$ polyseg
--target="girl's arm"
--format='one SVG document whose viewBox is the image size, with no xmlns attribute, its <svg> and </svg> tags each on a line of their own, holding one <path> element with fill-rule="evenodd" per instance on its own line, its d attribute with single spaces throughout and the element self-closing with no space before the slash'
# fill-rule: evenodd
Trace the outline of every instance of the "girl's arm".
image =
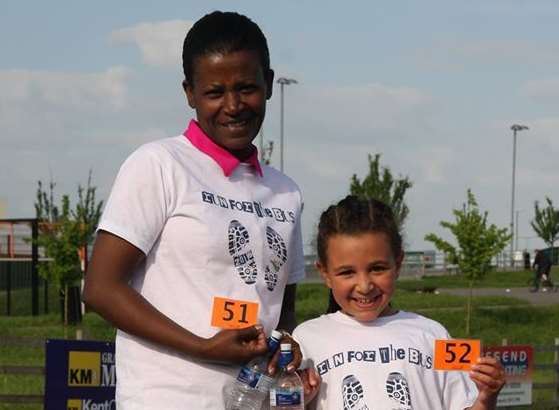
<svg viewBox="0 0 559 410">
<path fill-rule="evenodd" d="M 473 367 L 470 373 L 470 377 L 477 386 L 479 393 L 476 400 L 469 410 L 494 410 L 496 407 L 498 395 L 505 383 L 505 372 L 503 366 L 499 361 L 492 357 L 481 357 Z"/>
<path fill-rule="evenodd" d="M 321 379 L 318 373 L 313 366 L 303 370 L 299 370 L 298 372 L 303 382 L 304 390 L 305 410 L 314 410 L 316 407 L 316 401 L 315 399 L 318 394 L 321 382 Z"/>
<path fill-rule="evenodd" d="M 86 304 L 117 327 L 128 333 L 201 360 L 231 363 L 244 363 L 257 356 L 266 352 L 265 334 L 259 325 L 241 330 L 230 330 L 222 331 L 208 339 L 200 337 L 183 328 L 159 311 L 134 289 L 128 284 L 134 270 L 145 258 L 143 252 L 123 239 L 105 231 L 99 231 L 85 280 L 83 299 Z"/>
</svg>

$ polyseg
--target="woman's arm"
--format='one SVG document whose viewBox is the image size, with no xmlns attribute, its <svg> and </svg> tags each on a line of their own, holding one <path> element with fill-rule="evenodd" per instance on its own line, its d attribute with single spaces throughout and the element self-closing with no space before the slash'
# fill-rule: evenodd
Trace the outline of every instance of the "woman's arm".
<svg viewBox="0 0 559 410">
<path fill-rule="evenodd" d="M 297 325 L 295 311 L 296 290 L 297 284 L 291 284 L 286 286 L 283 298 L 280 317 L 278 329 L 286 330 L 290 333 L 294 330 Z"/>
<path fill-rule="evenodd" d="M 83 298 L 86 305 L 98 313 L 117 327 L 130 334 L 202 360 L 232 363 L 244 363 L 266 351 L 266 344 L 264 332 L 260 326 L 253 326 L 247 329 L 222 331 L 207 339 L 198 336 L 183 328 L 159 311 L 134 289 L 128 283 L 135 269 L 145 258 L 143 252 L 123 239 L 105 231 L 99 231 L 85 280 Z"/>
</svg>

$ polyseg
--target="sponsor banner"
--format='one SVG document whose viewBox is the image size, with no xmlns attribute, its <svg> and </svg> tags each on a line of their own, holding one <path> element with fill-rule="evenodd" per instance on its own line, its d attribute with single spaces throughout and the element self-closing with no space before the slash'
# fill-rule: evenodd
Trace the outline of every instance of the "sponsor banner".
<svg viewBox="0 0 559 410">
<path fill-rule="evenodd" d="M 528 405 L 532 404 L 532 384 L 533 362 L 533 350 L 532 346 L 526 345 L 519 345 L 515 346 L 503 346 L 487 347 L 484 349 L 485 355 L 492 356 L 500 360 L 505 369 L 506 377 L 506 384 L 499 394 L 497 406 L 502 407 Z"/>
<path fill-rule="evenodd" d="M 104 342 L 47 339 L 46 344 L 45 410 L 116 410 L 115 396 L 116 374 L 115 364 L 114 343 Z"/>
</svg>

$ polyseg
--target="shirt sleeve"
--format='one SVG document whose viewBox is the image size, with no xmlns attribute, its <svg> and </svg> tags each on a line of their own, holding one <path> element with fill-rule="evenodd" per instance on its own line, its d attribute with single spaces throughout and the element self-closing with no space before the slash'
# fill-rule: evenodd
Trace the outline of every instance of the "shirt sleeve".
<svg viewBox="0 0 559 410">
<path fill-rule="evenodd" d="M 305 276 L 305 266 L 303 248 L 301 221 L 301 216 L 303 209 L 303 204 L 300 193 L 298 190 L 299 201 L 298 208 L 299 206 L 295 222 L 294 231 L 290 245 L 289 254 L 291 255 L 289 265 L 289 274 L 287 284 L 294 284 L 302 280 Z"/>
<path fill-rule="evenodd" d="M 169 199 L 166 194 L 164 171 L 161 162 L 161 158 L 149 143 L 135 151 L 122 165 L 116 178 L 102 216 L 98 229 L 109 232 L 125 240 L 141 250 L 144 254 L 148 254 L 161 232 L 166 221 Z"/>
</svg>

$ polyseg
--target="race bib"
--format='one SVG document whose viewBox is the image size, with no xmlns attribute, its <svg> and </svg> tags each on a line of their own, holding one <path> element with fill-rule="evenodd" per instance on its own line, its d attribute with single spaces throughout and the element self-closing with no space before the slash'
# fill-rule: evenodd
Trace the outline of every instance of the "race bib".
<svg viewBox="0 0 559 410">
<path fill-rule="evenodd" d="M 258 311 L 259 304 L 254 302 L 218 297 L 214 297 L 212 312 L 211 326 L 218 327 L 224 329 L 239 329 L 249 327 L 257 323 Z"/>
<path fill-rule="evenodd" d="M 478 358 L 480 357 L 481 345 L 479 340 L 459 339 L 452 339 L 448 340 L 435 340 L 435 347 L 434 368 L 438 370 L 457 370 L 466 371 L 470 370 L 471 366 L 476 363 Z"/>
</svg>

